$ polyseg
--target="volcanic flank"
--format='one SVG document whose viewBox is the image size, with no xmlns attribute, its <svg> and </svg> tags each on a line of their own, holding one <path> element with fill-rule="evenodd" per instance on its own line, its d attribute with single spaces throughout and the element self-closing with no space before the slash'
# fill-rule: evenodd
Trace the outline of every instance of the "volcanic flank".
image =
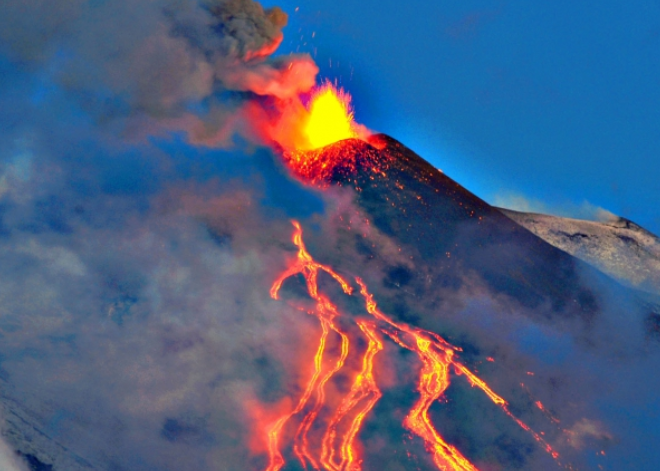
<svg viewBox="0 0 660 471">
<path fill-rule="evenodd" d="M 596 299 L 590 291 L 577 283 L 577 270 L 590 270 L 583 263 L 543 241 L 464 188 L 399 142 L 383 134 L 377 134 L 364 139 L 346 139 L 317 150 L 285 153 L 285 160 L 294 173 L 304 180 L 325 188 L 332 185 L 354 188 L 356 202 L 378 229 L 417 252 L 417 256 L 436 265 L 435 279 L 426 281 L 437 286 L 459 287 L 466 273 L 477 273 L 495 291 L 509 294 L 526 307 L 534 308 L 544 303 L 551 303 L 553 310 L 578 315 L 586 319 L 597 311 Z M 412 282 L 413 273 L 405 273 L 406 283 Z"/>
<path fill-rule="evenodd" d="M 439 335 L 394 320 L 381 310 L 361 277 L 354 277 L 364 301 L 366 313 L 372 317 L 368 320 L 359 317 L 355 322 L 362 334 L 350 328 L 349 319 L 319 287 L 319 274 L 325 273 L 341 286 L 343 293 L 350 296 L 353 291 L 351 283 L 329 267 L 316 262 L 306 249 L 300 224 L 294 221 L 293 243 L 298 249 L 298 256 L 274 283 L 271 289 L 271 297 L 278 301 L 283 283 L 291 277 L 301 275 L 305 278 L 308 295 L 315 301 L 316 307 L 308 312 L 319 319 L 322 329 L 313 363 L 313 372 L 295 408 L 265 426 L 270 460 L 266 471 L 279 471 L 286 463 L 280 447 L 286 428 L 296 416 L 303 416 L 293 438 L 293 451 L 301 465 L 331 471 L 361 471 L 363 460 L 355 443 L 364 421 L 383 395 L 376 379 L 377 373 L 375 358 L 385 348 L 384 341 L 387 337 L 396 345 L 417 355 L 422 365 L 417 383 L 418 398 L 405 417 L 403 427 L 423 442 L 435 465 L 440 470 L 455 471 L 479 471 L 459 449 L 447 442 L 437 430 L 429 414 L 430 407 L 443 396 L 452 382 L 452 369 L 455 376 L 465 376 L 472 387 L 480 390 L 506 415 L 532 436 L 556 460 L 560 455 L 542 437 L 512 413 L 506 400 L 493 391 L 487 384 L 456 358 L 456 353 L 463 351 Z M 342 398 L 334 413 L 324 417 L 324 409 L 328 409 L 326 391 L 328 383 L 332 383 L 354 355 L 354 346 L 363 336 L 367 338 L 368 346 L 361 356 L 361 369 L 354 377 L 348 392 L 340 393 Z M 328 348 L 333 336 L 340 344 L 339 352 L 333 352 Z M 315 437 L 314 428 L 323 432 Z M 539 401 L 538 409 L 545 410 Z M 315 401 L 310 400 L 315 393 Z"/>
<path fill-rule="evenodd" d="M 322 328 L 314 358 L 308 358 L 313 369 L 293 409 L 259 427 L 268 444 L 269 463 L 266 471 L 278 471 L 286 465 L 289 446 L 301 466 L 335 471 L 364 469 L 360 441 L 363 424 L 379 411 L 379 402 L 389 402 L 379 385 L 379 356 L 392 354 L 388 341 L 415 354 L 421 367 L 414 389 L 419 395 L 400 425 L 412 436 L 421 439 L 437 470 L 476 471 L 475 458 L 487 463 L 498 462 L 473 451 L 467 454 L 455 444 L 466 439 L 461 433 L 446 438 L 429 413 L 432 405 L 445 399 L 455 376 L 464 376 L 472 387 L 478 389 L 512 421 L 533 437 L 554 463 L 545 462 L 544 467 L 574 469 L 550 443 L 564 441 L 556 426 L 560 421 L 526 390 L 537 409 L 556 430 L 538 433 L 514 413 L 520 405 L 512 405 L 467 365 L 477 360 L 479 347 L 468 340 L 456 346 L 441 333 L 452 323 L 443 321 L 439 291 L 453 297 L 467 288 L 467 298 L 484 296 L 501 300 L 499 310 L 524 313 L 533 323 L 571 326 L 583 342 L 592 343 L 591 324 L 602 322 L 609 296 L 632 299 L 636 312 L 647 312 L 645 322 L 639 314 L 635 323 L 654 335 L 658 310 L 581 261 L 552 246 L 461 186 L 399 142 L 385 134 L 370 134 L 354 124 L 349 95 L 327 83 L 313 95 L 308 105 L 282 121 L 296 125 L 279 134 L 281 156 L 292 173 L 306 184 L 326 191 L 341 187 L 351 195 L 357 212 L 340 218 L 346 244 L 338 250 L 359 253 L 357 259 L 336 254 L 332 265 L 321 264 L 306 248 L 301 225 L 296 221 L 293 240 L 299 255 L 282 272 L 270 291 L 274 299 L 293 287 L 290 280 L 304 276 L 307 294 L 315 303 L 314 309 L 299 307 L 318 318 Z M 360 220 L 397 245 L 410 261 L 389 267 L 380 263 L 382 248 L 369 232 L 352 226 Z M 359 275 L 370 263 L 386 274 L 385 278 L 365 281 Z M 336 303 L 344 296 L 365 298 L 363 311 Z M 321 279 L 328 274 L 342 289 L 333 291 Z M 327 388 L 339 391 L 334 399 L 328 397 Z M 340 386 L 352 377 L 352 386 Z M 376 282 L 376 291 L 371 291 L 371 281 Z"/>
<path fill-rule="evenodd" d="M 416 270 L 404 265 L 385 267 L 387 274 L 377 300 L 387 307 L 381 311 L 371 290 L 358 274 L 352 282 L 339 273 L 355 273 L 366 266 L 364 259 L 356 262 L 340 257 L 339 267 L 319 264 L 304 246 L 301 225 L 295 221 L 294 243 L 299 250 L 297 259 L 277 278 L 270 294 L 278 300 L 285 281 L 303 274 L 307 292 L 317 306 L 308 312 L 318 318 L 322 327 L 312 375 L 296 407 L 265 427 L 270 459 L 267 471 L 279 471 L 286 463 L 281 447 L 287 447 L 284 438 L 293 434 L 293 451 L 301 465 L 337 471 L 363 469 L 357 443 L 363 422 L 375 411 L 383 395 L 377 380 L 379 373 L 375 360 L 388 341 L 415 354 L 422 365 L 416 388 L 420 396 L 403 421 L 403 428 L 422 440 L 437 470 L 475 471 L 479 468 L 461 450 L 445 439 L 429 415 L 430 407 L 445 396 L 454 376 L 465 376 L 472 387 L 478 389 L 536 441 L 555 461 L 553 468 L 573 469 L 547 441 L 544 431 L 540 435 L 513 413 L 509 403 L 459 359 L 464 356 L 473 358 L 478 346 L 463 344 L 472 354 L 446 340 L 441 333 L 424 330 L 430 325 L 438 325 L 437 319 L 415 316 L 414 302 L 419 306 L 434 298 L 434 291 L 457 292 L 476 280 L 495 296 L 504 296 L 516 311 L 520 309 L 534 322 L 555 324 L 569 322 L 589 344 L 590 325 L 605 313 L 604 298 L 597 291 L 634 299 L 635 310 L 650 310 L 645 322 L 650 335 L 656 332 L 657 309 L 582 262 L 544 241 L 471 193 L 390 136 L 377 134 L 339 140 L 326 146 L 309 150 L 284 150 L 281 155 L 291 171 L 304 182 L 325 190 L 335 187 L 350 189 L 358 209 L 357 219 L 364 218 L 414 259 Z M 362 352 L 362 368 L 339 403 L 326 403 L 326 390 L 348 366 L 360 340 L 368 348 Z M 369 320 L 343 311 L 320 285 L 320 273 L 330 274 L 346 296 L 363 296 Z M 367 259 L 378 259 L 379 247 L 365 234 L 354 233 L 355 250 Z M 539 400 L 530 399 L 553 427 L 560 423 Z M 353 230 L 350 216 L 342 225 L 347 234 Z M 351 317 L 360 329 L 346 327 Z M 298 428 L 287 436 L 286 427 Z M 430 303 L 426 307 L 432 311 L 438 308 Z"/>
</svg>

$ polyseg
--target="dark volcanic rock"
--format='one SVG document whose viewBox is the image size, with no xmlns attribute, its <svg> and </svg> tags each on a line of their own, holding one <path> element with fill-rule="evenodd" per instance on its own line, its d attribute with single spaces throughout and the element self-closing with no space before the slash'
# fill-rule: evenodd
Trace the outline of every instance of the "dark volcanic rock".
<svg viewBox="0 0 660 471">
<path fill-rule="evenodd" d="M 596 296 L 578 280 L 578 272 L 593 271 L 582 262 L 552 246 L 522 227 L 442 173 L 401 143 L 380 133 L 372 137 L 369 142 L 356 139 L 341 141 L 313 153 L 300 174 L 320 185 L 352 186 L 357 192 L 357 202 L 379 229 L 397 240 L 437 267 L 438 278 L 434 281 L 444 286 L 456 286 L 465 274 L 477 273 L 495 292 L 508 294 L 526 307 L 534 308 L 545 303 L 562 312 L 576 312 L 588 320 L 598 309 Z"/>
</svg>

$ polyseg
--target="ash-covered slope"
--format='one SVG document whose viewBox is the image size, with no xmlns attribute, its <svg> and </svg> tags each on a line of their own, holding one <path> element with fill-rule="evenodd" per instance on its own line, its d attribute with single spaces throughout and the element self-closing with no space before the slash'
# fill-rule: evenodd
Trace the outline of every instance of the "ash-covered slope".
<svg viewBox="0 0 660 471">
<path fill-rule="evenodd" d="M 185 191 L 163 194 L 146 214 L 142 206 L 117 212 L 114 205 L 110 224 L 87 218 L 112 199 L 107 196 L 61 216 L 72 232 L 19 232 L 19 227 L 34 227 L 33 219 L 16 226 L 14 238 L 0 238 L 7 269 L 1 276 L 3 310 L 0 327 L 0 407 L 6 422 L 5 441 L 31 460 L 33 470 L 267 470 L 266 445 L 253 447 L 255 436 L 266 437 L 260 418 L 275 414 L 280 404 L 295 403 L 304 388 L 299 378 L 314 361 L 313 337 L 320 332 L 306 308 L 308 301 L 299 276 L 288 278 L 279 301 L 271 298 L 268 290 L 292 260 L 290 217 L 299 218 L 311 255 L 343 276 L 363 278 L 382 311 L 403 324 L 430 330 L 461 349 L 456 355 L 511 405 L 510 410 L 559 450 L 562 463 L 576 463 L 575 470 L 603 469 L 593 459 L 612 461 L 606 469 L 656 469 L 660 431 L 646 425 L 647 409 L 656 403 L 660 380 L 657 351 L 660 337 L 660 312 L 638 310 L 632 303 L 608 302 L 599 287 L 629 292 L 580 261 L 541 240 L 386 136 L 341 142 L 312 154 L 298 172 L 323 184 L 354 188 L 361 214 L 381 231 L 357 230 L 343 216 L 356 212 L 342 191 L 325 193 L 339 207 L 322 214 L 307 205 L 314 196 L 281 173 L 270 156 L 244 164 L 260 174 L 249 185 L 217 194 L 197 181 L 186 182 Z M 562 469 L 541 445 L 456 370 L 445 396 L 429 410 L 440 434 L 482 470 Z M 412 439 L 402 426 L 402 409 L 411 408 L 419 395 L 414 378 L 421 363 L 395 340 L 386 344 L 376 379 L 384 394 L 365 420 L 359 443 L 365 443 L 363 470 L 436 470 L 422 440 Z M 318 285 L 343 311 L 342 326 L 368 319 L 362 294 L 345 295 L 332 277 L 321 274 Z M 326 384 L 331 392 L 346 391 L 347 379 L 358 372 L 364 337 L 352 343 L 348 369 Z M 264 194 L 288 195 L 274 203 L 256 204 Z M 326 363 L 339 351 L 338 336 L 333 335 Z M 283 471 L 300 469 L 293 455 Z M 327 396 L 336 407 L 341 398 Z M 645 453 L 630 449 L 636 443 Z"/>
<path fill-rule="evenodd" d="M 459 185 L 399 142 L 381 134 L 372 137 L 369 143 L 361 140 L 344 140 L 318 151 L 298 173 L 319 183 L 352 186 L 357 191 L 357 202 L 366 212 L 380 230 L 418 252 L 419 257 L 436 267 L 436 286 L 460 287 L 463 277 L 474 274 L 482 278 L 493 291 L 510 295 L 526 307 L 534 308 L 544 304 L 552 306 L 552 311 L 575 314 L 587 318 L 597 311 L 597 301 L 592 292 L 579 281 L 579 274 L 591 271 L 584 263 L 547 243 Z"/>
<path fill-rule="evenodd" d="M 660 239 L 656 236 L 638 225 L 624 218 L 616 218 L 603 222 L 581 220 L 534 213 L 527 213 L 504 209 L 499 209 L 508 217 L 554 246 L 590 264 L 621 282 L 636 288 L 660 295 Z"/>
</svg>

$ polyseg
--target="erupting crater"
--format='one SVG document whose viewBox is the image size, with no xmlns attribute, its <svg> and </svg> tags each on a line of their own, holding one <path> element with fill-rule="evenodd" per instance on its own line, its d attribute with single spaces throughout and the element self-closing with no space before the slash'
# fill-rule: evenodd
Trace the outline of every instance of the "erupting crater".
<svg viewBox="0 0 660 471">
<path fill-rule="evenodd" d="M 326 83 L 314 92 L 310 100 L 308 117 L 304 125 L 303 132 L 308 141 L 308 147 L 298 150 L 309 150 L 321 148 L 338 141 L 346 139 L 359 137 L 350 103 L 351 99 L 350 95 L 341 88 L 337 88 L 330 83 Z"/>
<path fill-rule="evenodd" d="M 292 173 L 304 182 L 317 187 L 344 186 L 355 190 L 355 201 L 374 226 L 402 245 L 412 243 L 420 256 L 433 263 L 434 282 L 444 286 L 460 286 L 460 270 L 471 270 L 498 292 L 509 294 L 523 305 L 534 307 L 563 292 L 568 299 L 585 299 L 584 304 L 576 303 L 581 315 L 590 315 L 589 294 L 574 284 L 572 260 L 516 224 L 390 136 L 373 134 L 354 122 L 348 94 L 326 83 L 313 94 L 307 107 L 301 105 L 283 116 L 278 136 L 283 158 Z M 437 334 L 397 320 L 380 310 L 366 283 L 358 276 L 348 277 L 316 261 L 304 246 L 301 224 L 294 222 L 293 243 L 299 250 L 272 286 L 271 297 L 279 300 L 281 285 L 291 277 L 303 277 L 314 308 L 295 306 L 318 319 L 320 326 L 316 351 L 309 359 L 309 369 L 300 373 L 306 379 L 289 410 L 259 427 L 268 449 L 269 461 L 265 471 L 280 471 L 289 459 L 299 462 L 304 469 L 332 471 L 361 471 L 365 455 L 360 440 L 362 426 L 384 394 L 379 376 L 383 374 L 381 360 L 389 349 L 412 351 L 420 370 L 415 384 L 410 385 L 418 396 L 401 422 L 412 438 L 421 442 L 429 454 L 431 466 L 444 471 L 478 471 L 477 466 L 436 429 L 428 410 L 443 397 L 454 381 L 466 381 L 500 409 L 501 413 L 526 432 L 562 467 L 573 468 L 558 461 L 559 454 L 546 439 L 513 414 L 508 402 L 460 360 L 461 350 Z M 321 272 L 335 280 L 345 295 L 359 298 L 361 314 L 343 312 L 333 298 L 318 286 Z M 508 244 L 529 248 L 523 257 L 501 249 Z M 491 253 L 502 254 L 498 263 L 487 263 Z M 530 284 L 527 279 L 539 279 L 542 283 Z M 539 401 L 537 408 L 546 413 Z"/>
<path fill-rule="evenodd" d="M 282 147 L 284 160 L 295 174 L 305 180 L 314 183 L 321 183 L 336 167 L 354 169 L 355 165 L 351 161 L 351 157 L 367 154 L 363 152 L 342 152 L 345 148 L 344 142 L 352 142 L 357 145 L 377 145 L 366 128 L 356 123 L 351 105 L 351 95 L 328 81 L 312 92 L 307 106 L 291 106 L 285 109 L 274 132 L 274 140 Z"/>
</svg>

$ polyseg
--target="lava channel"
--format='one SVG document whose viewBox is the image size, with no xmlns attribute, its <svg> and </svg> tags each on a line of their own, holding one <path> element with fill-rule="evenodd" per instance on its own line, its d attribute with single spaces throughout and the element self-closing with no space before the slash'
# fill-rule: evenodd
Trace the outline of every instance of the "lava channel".
<svg viewBox="0 0 660 471">
<path fill-rule="evenodd" d="M 324 272 L 338 282 L 345 294 L 352 295 L 354 290 L 350 283 L 330 267 L 316 262 L 305 248 L 300 224 L 294 220 L 293 242 L 298 249 L 297 255 L 271 286 L 271 298 L 278 299 L 283 282 L 289 277 L 300 275 L 304 277 L 308 294 L 315 301 L 315 307 L 311 313 L 317 317 L 322 328 L 315 356 L 312 360 L 313 372 L 297 404 L 293 409 L 266 426 L 269 461 L 266 471 L 279 471 L 285 464 L 281 443 L 285 426 L 295 419 L 297 426 L 292 445 L 295 456 L 306 470 L 309 466 L 317 470 L 336 471 L 361 471 L 362 461 L 356 443 L 365 417 L 370 413 L 382 394 L 378 386 L 374 369 L 374 358 L 384 347 L 384 339 L 388 338 L 395 344 L 416 354 L 421 363 L 421 367 L 416 387 L 419 397 L 403 421 L 403 427 L 423 441 L 437 469 L 445 471 L 479 471 L 455 446 L 446 442 L 434 426 L 429 416 L 429 409 L 434 402 L 441 398 L 449 386 L 452 371 L 457 375 L 464 375 L 472 386 L 479 389 L 508 416 L 533 437 L 556 461 L 559 455 L 540 435 L 510 412 L 507 402 L 457 359 L 458 348 L 452 345 L 437 334 L 393 320 L 379 309 L 366 284 L 358 276 L 354 280 L 364 301 L 365 310 L 372 320 L 358 319 L 354 321 L 368 345 L 361 358 L 361 369 L 353 378 L 350 390 L 345 394 L 327 422 L 322 439 L 310 442 L 309 433 L 323 408 L 327 406 L 325 399 L 325 386 L 343 368 L 350 349 L 351 341 L 348 334 L 337 321 L 342 316 L 337 306 L 324 294 L 319 291 L 318 278 L 320 272 Z M 337 336 L 341 347 L 338 354 L 328 359 L 327 345 L 331 335 Z"/>
</svg>

